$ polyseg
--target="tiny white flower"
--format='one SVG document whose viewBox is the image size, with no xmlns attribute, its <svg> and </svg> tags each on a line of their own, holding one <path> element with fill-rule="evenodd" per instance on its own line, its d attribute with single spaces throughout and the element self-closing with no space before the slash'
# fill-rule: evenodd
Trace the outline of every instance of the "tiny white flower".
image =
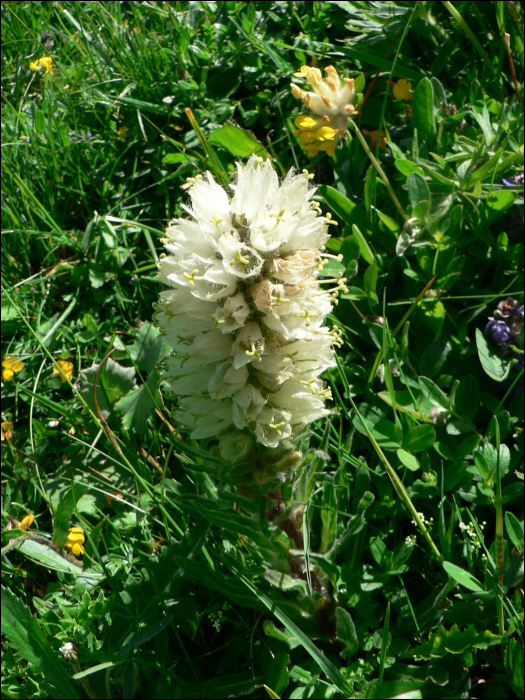
<svg viewBox="0 0 525 700">
<path fill-rule="evenodd" d="M 192 205 L 185 208 L 194 220 L 178 219 L 170 222 L 164 241 L 167 253 L 159 262 L 159 280 L 166 285 L 154 315 L 173 351 L 164 376 L 180 399 L 176 418 L 191 429 L 193 439 L 220 438 L 223 457 L 230 459 L 235 446 L 241 444 L 244 455 L 254 440 L 273 449 L 298 434 L 305 425 L 330 413 L 324 403 L 331 395 L 319 377 L 329 367 L 335 366 L 333 345 L 341 344 L 340 332 L 323 326 L 337 290 L 344 287 L 344 279 L 328 281 L 337 284 L 335 290 L 322 287 L 328 282 L 317 278 L 323 263 L 321 250 L 328 239 L 329 216 L 323 217 L 318 206 L 309 201 L 315 190 L 309 186 L 309 175 L 290 171 L 281 185 L 271 163 L 253 155 L 244 166 L 239 164 L 232 200 L 209 172 L 205 178 L 193 178 L 187 183 Z"/>
</svg>

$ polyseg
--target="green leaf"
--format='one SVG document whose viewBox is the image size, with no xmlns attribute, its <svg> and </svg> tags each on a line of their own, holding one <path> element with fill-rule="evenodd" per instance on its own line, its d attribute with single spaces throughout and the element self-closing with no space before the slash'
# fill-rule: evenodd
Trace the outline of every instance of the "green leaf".
<svg viewBox="0 0 525 700">
<path fill-rule="evenodd" d="M 472 624 L 465 630 L 460 630 L 455 623 L 449 632 L 441 624 L 436 633 L 430 633 L 429 640 L 413 650 L 413 654 L 415 658 L 447 657 L 451 654 L 462 654 L 466 652 L 476 653 L 476 649 L 484 649 L 490 646 L 501 643 L 502 637 L 494 634 L 487 630 L 477 632 Z M 456 569 L 460 569 L 446 561 L 444 567 L 450 566 Z"/>
<path fill-rule="evenodd" d="M 396 168 L 404 175 L 408 177 L 412 173 L 416 172 L 422 175 L 424 174 L 423 170 L 415 163 L 407 159 L 396 159 L 395 164 Z"/>
<path fill-rule="evenodd" d="M 522 641 L 511 638 L 506 640 L 507 647 L 505 651 L 505 664 L 506 676 L 509 683 L 517 698 L 523 698 L 524 680 L 524 647 Z"/>
<path fill-rule="evenodd" d="M 471 113 L 474 118 L 478 123 L 482 130 L 483 134 L 485 137 L 485 143 L 488 148 L 491 145 L 494 137 L 494 132 L 490 120 L 490 116 L 486 105 L 484 104 L 481 113 L 474 105 Z"/>
<path fill-rule="evenodd" d="M 408 451 L 421 451 L 429 449 L 434 443 L 436 439 L 436 434 L 434 429 L 431 425 L 426 424 L 418 426 L 411 429 L 405 437 L 403 441 L 403 448 Z"/>
<path fill-rule="evenodd" d="M 351 235 L 342 240 L 342 244 L 340 248 L 340 252 L 343 256 L 343 261 L 346 267 L 353 260 L 359 258 L 360 252 L 360 244 L 358 239 L 355 235 Z"/>
<path fill-rule="evenodd" d="M 58 654 L 50 644 L 45 634 L 42 624 L 33 617 L 29 609 L 10 589 L 2 587 L 1 603 L 2 609 L 2 631 L 17 655 L 24 659 L 41 671 L 46 680 L 56 689 L 59 697 L 75 699 L 79 697 L 74 686 L 71 682 L 67 668 Z"/>
<path fill-rule="evenodd" d="M 516 193 L 507 189 L 503 189 L 491 193 L 486 199 L 486 206 L 496 212 L 502 212 L 509 208 L 516 198 Z"/>
<path fill-rule="evenodd" d="M 364 288 L 368 296 L 369 295 L 375 292 L 377 283 L 378 273 L 378 269 L 376 265 L 372 263 L 367 269 L 364 275 Z"/>
<path fill-rule="evenodd" d="M 87 491 L 89 486 L 78 484 L 73 481 L 71 487 L 60 500 L 55 517 L 53 529 L 53 542 L 62 550 L 68 537 L 72 514 L 76 507 L 78 502 Z"/>
<path fill-rule="evenodd" d="M 294 636 L 298 638 L 302 646 L 312 657 L 333 684 L 345 695 L 352 694 L 352 690 L 344 677 L 338 669 L 311 640 L 311 639 L 284 614 L 277 605 L 255 587 L 244 575 L 237 573 L 237 577 L 259 600 Z"/>
<path fill-rule="evenodd" d="M 457 390 L 454 401 L 457 412 L 462 416 L 469 419 L 473 417 L 478 412 L 480 405 L 480 401 L 481 395 L 479 386 L 475 376 L 471 374 L 467 374 L 461 381 Z"/>
<path fill-rule="evenodd" d="M 345 530 L 336 541 L 331 551 L 326 555 L 329 559 L 333 560 L 337 554 L 343 551 L 348 545 L 353 537 L 363 529 L 366 522 L 364 516 L 364 512 L 373 501 L 374 497 L 372 493 L 368 491 L 365 491 L 358 505 L 357 512 L 350 520 Z"/>
<path fill-rule="evenodd" d="M 441 301 L 437 300 L 430 301 L 426 300 L 414 309 L 413 316 L 416 323 L 420 325 L 435 337 L 439 335 L 444 322 L 445 314 L 445 309 Z M 435 376 L 434 374 L 430 375 L 427 376 Z M 428 373 L 422 372 L 426 375 Z"/>
<path fill-rule="evenodd" d="M 276 698 L 279 698 L 281 694 L 287 687 L 289 680 L 289 676 L 287 668 L 289 661 L 289 656 L 286 652 L 280 651 L 272 652 L 272 657 L 265 671 L 265 684 L 274 691 Z"/>
<path fill-rule="evenodd" d="M 326 185 L 319 185 L 318 190 L 320 194 L 334 213 L 348 225 L 351 226 L 355 224 L 363 230 L 370 231 L 370 222 L 364 210 L 359 206 L 340 192 L 334 188 Z M 367 262 L 374 262 L 372 260 Z"/>
<path fill-rule="evenodd" d="M 341 607 L 336 607 L 336 619 L 337 639 L 343 643 L 346 647 L 342 654 L 344 657 L 349 658 L 359 649 L 359 643 L 354 623 L 350 613 Z"/>
<path fill-rule="evenodd" d="M 251 132 L 243 130 L 237 125 L 231 122 L 226 122 L 209 136 L 209 142 L 216 146 L 222 147 L 229 151 L 232 155 L 239 157 L 247 157 L 254 153 L 261 155 L 266 153 L 262 145 Z"/>
<path fill-rule="evenodd" d="M 412 216 L 420 222 L 427 223 L 430 212 L 430 204 L 429 200 L 420 200 L 414 207 L 412 211 Z"/>
<path fill-rule="evenodd" d="M 514 514 L 507 512 L 505 515 L 505 523 L 506 531 L 513 545 L 518 548 L 522 554 L 524 550 L 524 526 L 518 520 Z"/>
<path fill-rule="evenodd" d="M 44 134 L 46 127 L 46 120 L 44 112 L 41 110 L 36 110 L 34 120 L 35 129 L 38 134 Z"/>
<path fill-rule="evenodd" d="M 419 372 L 423 375 L 431 378 L 437 375 L 441 370 L 451 350 L 451 346 L 448 341 L 439 340 L 435 341 L 425 349 L 421 356 L 419 364 Z"/>
<path fill-rule="evenodd" d="M 483 586 L 471 573 L 450 562 L 444 561 L 443 566 L 448 575 L 452 577 L 456 581 L 470 590 L 478 592 L 484 590 Z"/>
<path fill-rule="evenodd" d="M 162 159 L 162 163 L 167 164 L 174 164 L 179 163 L 192 162 L 192 158 L 185 154 L 181 153 L 167 153 Z"/>
<path fill-rule="evenodd" d="M 336 535 L 337 516 L 336 512 L 337 504 L 335 488 L 333 483 L 329 482 L 324 484 L 323 490 L 321 516 L 322 523 L 320 551 L 324 553 L 330 549 L 334 542 Z"/>
<path fill-rule="evenodd" d="M 480 329 L 476 329 L 476 342 L 480 361 L 486 374 L 499 383 L 508 377 L 512 364 L 512 360 L 507 358 L 502 358 L 499 354 L 497 350 L 489 346 L 488 342 L 484 335 Z"/>
<path fill-rule="evenodd" d="M 434 100 L 432 82 L 426 77 L 419 82 L 414 93 L 414 98 L 412 102 L 412 122 L 413 126 L 417 131 L 419 139 L 428 145 L 435 135 L 436 130 L 434 117 L 433 106 Z"/>
<path fill-rule="evenodd" d="M 376 260 L 374 254 L 371 249 L 366 239 L 355 223 L 352 227 L 353 233 L 358 240 L 360 245 L 361 255 L 365 261 L 372 264 L 376 264 Z"/>
<path fill-rule="evenodd" d="M 399 225 L 395 221 L 385 214 L 380 211 L 376 208 L 374 210 L 377 214 L 379 218 L 385 225 L 390 232 L 395 232 L 399 231 Z"/>
<path fill-rule="evenodd" d="M 170 345 L 160 333 L 158 328 L 146 322 L 140 328 L 134 342 L 128 349 L 130 356 L 135 362 L 138 368 L 150 373 L 155 367 L 168 353 L 170 349 Z"/>
<path fill-rule="evenodd" d="M 402 464 L 412 471 L 417 471 L 420 467 L 419 462 L 416 457 L 412 454 L 403 449 L 397 450 L 397 455 L 400 460 Z"/>
<path fill-rule="evenodd" d="M 188 496 L 177 501 L 178 507 L 197 516 L 204 517 L 219 527 L 222 527 L 239 536 L 239 534 L 251 539 L 256 545 L 265 549 L 272 550 L 272 546 L 270 540 L 263 534 L 260 524 L 259 517 L 255 518 L 249 517 L 232 508 L 226 508 L 200 496 Z"/>
<path fill-rule="evenodd" d="M 135 428 L 141 434 L 144 430 L 146 420 L 155 407 L 162 407 L 162 401 L 159 389 L 160 378 L 155 370 L 149 376 L 146 384 L 134 389 L 118 401 L 114 406 L 114 410 L 122 414 L 122 422 L 125 429 Z"/>
<path fill-rule="evenodd" d="M 295 590 L 299 591 L 302 595 L 307 595 L 307 585 L 305 580 L 293 578 L 292 576 L 273 569 L 267 569 L 264 574 L 266 580 L 273 586 L 283 591 Z"/>
<path fill-rule="evenodd" d="M 393 62 L 380 56 L 373 52 L 366 51 L 361 47 L 357 48 L 353 48 L 346 46 L 339 46 L 338 51 L 358 61 L 370 64 L 381 69 L 387 73 L 391 72 L 393 67 Z M 395 78 L 404 78 L 411 81 L 418 81 L 421 77 L 421 73 L 405 65 L 401 61 L 397 61 L 395 65 Z M 355 8 L 355 3 L 347 3 L 350 7 Z"/>
<path fill-rule="evenodd" d="M 418 379 L 418 383 L 424 396 L 436 407 L 442 407 L 450 410 L 451 401 L 449 397 L 445 395 L 443 391 L 430 379 L 421 375 Z"/>
<path fill-rule="evenodd" d="M 96 386 L 96 392 L 98 404 L 103 415 L 107 417 L 111 411 L 114 403 L 120 398 L 128 393 L 134 386 L 134 382 L 135 368 L 125 368 L 110 358 L 104 364 L 104 366 L 98 374 Z M 83 397 L 90 408 L 96 413 L 96 409 L 93 394 L 93 386 L 96 373 L 98 369 L 99 365 L 94 363 L 91 367 L 81 371 L 80 376 L 80 382 L 81 384 L 80 393 Z"/>
<path fill-rule="evenodd" d="M 409 176 L 407 181 L 408 193 L 410 204 L 414 207 L 423 201 L 430 201 L 430 193 L 425 179 L 417 172 L 412 172 Z"/>
</svg>

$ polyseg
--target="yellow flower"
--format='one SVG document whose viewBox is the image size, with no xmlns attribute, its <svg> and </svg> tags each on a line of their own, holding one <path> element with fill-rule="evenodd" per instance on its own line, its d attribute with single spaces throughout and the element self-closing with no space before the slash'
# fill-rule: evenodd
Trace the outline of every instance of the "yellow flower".
<svg viewBox="0 0 525 700">
<path fill-rule="evenodd" d="M 31 525 L 34 519 L 34 514 L 31 513 L 27 515 L 21 520 L 19 527 L 24 530 L 28 530 Z"/>
<path fill-rule="evenodd" d="M 30 62 L 29 67 L 30 69 L 35 71 L 39 70 L 43 68 L 46 74 L 53 74 L 52 65 L 52 56 L 47 56 L 38 59 L 34 62 Z"/>
<path fill-rule="evenodd" d="M 359 97 L 355 91 L 353 78 L 347 78 L 341 79 L 335 68 L 331 65 L 325 68 L 326 78 L 323 80 L 321 71 L 317 68 L 303 65 L 298 73 L 293 76 L 305 79 L 311 87 L 310 91 L 304 90 L 294 83 L 291 84 L 292 94 L 301 101 L 312 113 L 308 115 L 301 115 L 293 121 L 299 130 L 295 132 L 309 156 L 315 156 L 321 150 L 333 156 L 339 136 L 344 134 L 348 125 L 348 119 L 357 112 L 355 105 L 358 101 Z"/>
<path fill-rule="evenodd" d="M 371 146 L 374 147 L 377 145 L 379 131 L 375 130 L 370 131 L 366 129 L 362 129 L 362 133 L 370 136 L 371 142 Z M 386 148 L 387 142 L 387 138 L 385 133 L 382 129 L 378 147 L 382 148 Z"/>
<path fill-rule="evenodd" d="M 1 423 L 1 441 L 9 440 L 11 438 L 12 434 L 10 427 L 12 424 L 12 422 L 6 421 L 2 422 Z"/>
<path fill-rule="evenodd" d="M 17 356 L 11 356 L 3 358 L 2 365 L 4 368 L 2 372 L 2 376 L 5 381 L 10 381 L 13 377 L 15 373 L 20 371 L 23 367 L 23 362 L 19 360 Z"/>
<path fill-rule="evenodd" d="M 410 82 L 404 79 L 401 79 L 392 85 L 394 95 L 397 99 L 408 100 L 412 100 L 414 96 L 413 92 L 411 90 L 412 86 Z"/>
<path fill-rule="evenodd" d="M 117 137 L 122 139 L 126 139 L 127 137 L 128 130 L 126 126 L 122 124 L 117 130 Z"/>
<path fill-rule="evenodd" d="M 66 377 L 71 382 L 73 375 L 73 363 L 66 360 L 58 360 L 56 364 L 53 369 L 53 374 L 60 374 L 61 381 L 64 383 L 66 381 Z M 65 378 L 60 372 L 60 368 L 66 376 Z"/>
<path fill-rule="evenodd" d="M 65 544 L 65 548 L 69 549 L 73 555 L 78 556 L 81 554 L 84 554 L 84 549 L 83 545 L 85 541 L 85 535 L 82 529 L 78 527 L 71 527 Z"/>
</svg>

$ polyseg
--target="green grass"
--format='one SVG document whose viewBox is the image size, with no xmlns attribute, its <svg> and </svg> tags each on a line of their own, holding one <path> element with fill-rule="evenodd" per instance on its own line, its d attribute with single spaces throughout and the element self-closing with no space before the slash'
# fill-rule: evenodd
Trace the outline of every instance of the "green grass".
<svg viewBox="0 0 525 700">
<path fill-rule="evenodd" d="M 523 697 L 523 328 L 516 321 L 512 347 L 505 348 L 484 326 L 507 296 L 523 305 L 523 185 L 503 183 L 523 171 L 523 12 L 519 3 L 225 2 L 30 2 L 2 4 L 2 357 L 20 360 L 2 380 L 2 690 L 4 697 L 336 697 Z M 304 459 L 281 489 L 286 511 L 302 519 L 303 548 L 299 551 L 265 514 L 276 504 L 271 492 L 244 482 L 219 458 L 215 443 L 196 443 L 172 416 L 177 401 L 160 379 L 168 348 L 151 320 L 160 287 L 155 274 L 166 224 L 184 213 L 186 179 L 208 169 L 227 185 L 237 162 L 255 151 L 271 158 L 282 176 L 292 167 L 314 172 L 318 203 L 338 221 L 328 251 L 342 254 L 347 286 L 329 320 L 342 332 L 337 367 L 325 373 L 334 397 L 332 416 L 311 426 L 298 443 Z M 335 67 L 361 85 L 365 102 L 356 124 L 334 156 L 307 157 L 293 132 L 302 105 L 290 93 L 292 77 L 302 64 Z M 84 568 L 66 547 L 71 525 L 86 532 Z M 402 78 L 411 81 L 414 99 L 396 99 L 389 85 Z M 64 659 L 58 648 L 75 641 L 81 657 Z M 388 137 L 386 149 L 366 135 L 383 129 Z M 35 66 L 44 57 L 52 57 L 52 73 Z M 511 67 L 502 37 L 510 34 Z"/>
</svg>

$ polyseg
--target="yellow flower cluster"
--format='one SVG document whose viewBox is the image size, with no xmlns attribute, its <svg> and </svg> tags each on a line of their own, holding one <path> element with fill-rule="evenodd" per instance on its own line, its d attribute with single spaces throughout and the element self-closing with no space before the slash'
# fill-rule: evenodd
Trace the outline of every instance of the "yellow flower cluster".
<svg viewBox="0 0 525 700">
<path fill-rule="evenodd" d="M 326 151 L 330 156 L 334 154 L 338 139 L 346 131 L 349 117 L 357 112 L 355 107 L 358 97 L 354 87 L 354 80 L 350 78 L 341 79 L 334 67 L 330 65 L 324 69 L 327 74 L 326 80 L 322 79 L 321 71 L 317 68 L 303 65 L 295 77 L 306 79 L 312 91 L 303 90 L 293 83 L 291 85 L 292 94 L 302 102 L 313 114 L 298 116 L 294 122 L 299 129 L 293 133 L 299 137 L 301 144 L 310 156 L 315 156 L 320 151 Z"/>
<path fill-rule="evenodd" d="M 393 93 L 395 98 L 406 101 L 414 99 L 414 94 L 412 91 L 412 86 L 411 82 L 404 79 L 399 79 L 396 83 L 392 83 L 392 87 Z M 405 111 L 408 117 L 412 117 L 412 105 L 409 104 L 405 106 Z"/>
<path fill-rule="evenodd" d="M 81 554 L 84 554 L 84 549 L 83 545 L 85 541 L 85 535 L 82 529 L 78 527 L 71 527 L 65 544 L 65 548 L 69 549 L 73 555 L 78 556 Z"/>
<path fill-rule="evenodd" d="M 12 435 L 12 431 L 11 431 L 10 427 L 13 423 L 10 421 L 3 421 L 1 424 L 1 441 L 11 440 L 10 439 Z"/>
<path fill-rule="evenodd" d="M 32 70 L 37 71 L 43 69 L 46 74 L 53 74 L 52 65 L 52 56 L 46 56 L 35 60 L 37 61 L 30 62 L 29 67 Z"/>
<path fill-rule="evenodd" d="M 301 115 L 294 120 L 294 124 L 298 127 L 298 130 L 294 131 L 294 135 L 298 136 L 301 143 L 309 156 L 313 157 L 321 150 L 326 151 L 328 155 L 333 156 L 336 146 L 336 130 L 325 124 L 322 118 L 315 118 L 311 116 Z"/>
<path fill-rule="evenodd" d="M 70 382 L 73 376 L 73 363 L 66 360 L 57 360 L 57 364 L 53 367 L 53 374 L 60 374 L 60 377 L 63 384 L 66 380 L 66 376 Z M 62 370 L 63 374 L 59 371 Z"/>
<path fill-rule="evenodd" d="M 9 356 L 4 358 L 2 362 L 3 369 L 2 372 L 2 378 L 6 381 L 10 381 L 14 376 L 14 374 L 22 370 L 23 366 L 23 362 L 19 358 L 15 356 Z"/>
<path fill-rule="evenodd" d="M 412 87 L 411 83 L 405 79 L 401 79 L 391 85 L 392 87 L 394 95 L 397 99 L 407 100 L 411 100 L 415 97 L 411 89 Z"/>
</svg>

